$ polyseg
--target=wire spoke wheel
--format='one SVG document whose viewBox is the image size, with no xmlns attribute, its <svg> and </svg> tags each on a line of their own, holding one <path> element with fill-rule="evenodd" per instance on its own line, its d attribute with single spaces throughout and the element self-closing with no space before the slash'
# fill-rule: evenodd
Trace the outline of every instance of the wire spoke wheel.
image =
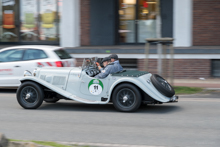
<svg viewBox="0 0 220 147">
<path fill-rule="evenodd" d="M 38 95 L 36 89 L 34 87 L 29 86 L 25 87 L 24 89 L 22 89 L 21 93 L 21 97 L 24 102 L 27 103 L 35 103 L 37 100 Z"/>
<path fill-rule="evenodd" d="M 120 111 L 128 112 L 135 111 L 140 107 L 141 101 L 141 97 L 139 89 L 135 86 L 131 84 L 127 83 L 122 83 L 124 84 L 121 84 L 115 88 L 113 94 L 112 93 L 112 98 L 113 104 L 116 109 Z"/>
<path fill-rule="evenodd" d="M 117 96 L 117 100 L 120 106 L 126 108 L 132 107 L 134 104 L 136 100 L 136 97 L 133 91 L 127 88 L 123 89 L 122 89 L 118 92 Z"/>
<path fill-rule="evenodd" d="M 17 91 L 17 100 L 20 105 L 24 108 L 27 109 L 35 109 L 39 107 L 42 103 L 44 98 L 44 92 L 41 87 L 41 86 L 34 82 L 27 81 L 29 82 L 25 82 L 20 85 Z"/>
</svg>

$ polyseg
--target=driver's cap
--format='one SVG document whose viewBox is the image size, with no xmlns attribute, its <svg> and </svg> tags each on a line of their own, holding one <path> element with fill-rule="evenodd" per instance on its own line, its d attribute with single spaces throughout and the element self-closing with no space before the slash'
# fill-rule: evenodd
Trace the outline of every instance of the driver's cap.
<svg viewBox="0 0 220 147">
<path fill-rule="evenodd" d="M 118 58 L 117 54 L 112 54 L 108 57 L 110 57 L 110 59 L 114 59 L 118 60 Z"/>
<path fill-rule="evenodd" d="M 110 58 L 108 57 L 106 57 L 102 59 L 102 63 L 106 61 L 110 61 Z"/>
</svg>

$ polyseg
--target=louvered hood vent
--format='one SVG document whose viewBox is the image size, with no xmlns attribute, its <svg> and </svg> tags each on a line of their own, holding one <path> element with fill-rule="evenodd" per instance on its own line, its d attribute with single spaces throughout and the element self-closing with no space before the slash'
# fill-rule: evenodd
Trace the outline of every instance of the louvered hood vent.
<svg viewBox="0 0 220 147">
<path fill-rule="evenodd" d="M 55 85 L 64 85 L 66 80 L 66 77 L 64 76 L 55 76 L 54 75 L 52 84 Z"/>
</svg>

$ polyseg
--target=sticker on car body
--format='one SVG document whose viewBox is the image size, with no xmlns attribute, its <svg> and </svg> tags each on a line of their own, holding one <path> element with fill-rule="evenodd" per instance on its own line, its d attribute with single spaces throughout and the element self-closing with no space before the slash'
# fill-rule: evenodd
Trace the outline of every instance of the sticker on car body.
<svg viewBox="0 0 220 147">
<path fill-rule="evenodd" d="M 98 95 L 101 94 L 102 90 L 103 92 L 104 87 L 102 82 L 98 79 L 94 79 L 90 81 L 88 85 L 89 92 L 94 95 Z"/>
<path fill-rule="evenodd" d="M 13 75 L 13 70 L 11 69 L 0 69 L 0 75 Z"/>
</svg>

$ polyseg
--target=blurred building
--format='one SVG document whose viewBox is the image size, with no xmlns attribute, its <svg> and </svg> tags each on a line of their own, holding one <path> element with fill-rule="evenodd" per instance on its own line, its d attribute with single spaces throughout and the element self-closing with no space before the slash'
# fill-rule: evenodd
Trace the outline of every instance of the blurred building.
<svg viewBox="0 0 220 147">
<path fill-rule="evenodd" d="M 62 2 L 61 0 L 0 0 L 0 43 L 3 44 L 55 44 L 59 44 L 60 40 L 60 26 Z"/>
<path fill-rule="evenodd" d="M 141 48 L 144 48 L 145 38 L 156 38 L 158 29 L 156 20 L 157 16 L 156 9 L 158 4 L 156 0 L 0 0 L 0 44 L 39 44 L 58 45 L 75 49 L 102 49 L 108 51 L 112 49 L 132 49 L 133 53 L 121 52 L 117 52 L 121 58 L 121 62 L 128 68 L 143 70 L 144 53 L 138 52 L 134 52 Z M 176 78 L 220 77 L 220 58 L 219 54 L 220 44 L 220 19 L 218 19 L 218 13 L 220 10 L 220 1 L 212 0 L 160 0 L 161 20 L 162 20 L 161 29 L 161 37 L 172 37 L 175 39 L 174 44 L 176 51 L 174 69 Z M 157 74 L 157 56 L 154 51 L 150 57 L 150 71 Z M 92 56 L 82 51 L 78 53 L 75 57 L 82 58 L 79 54 L 84 53 L 84 56 Z"/>
</svg>

